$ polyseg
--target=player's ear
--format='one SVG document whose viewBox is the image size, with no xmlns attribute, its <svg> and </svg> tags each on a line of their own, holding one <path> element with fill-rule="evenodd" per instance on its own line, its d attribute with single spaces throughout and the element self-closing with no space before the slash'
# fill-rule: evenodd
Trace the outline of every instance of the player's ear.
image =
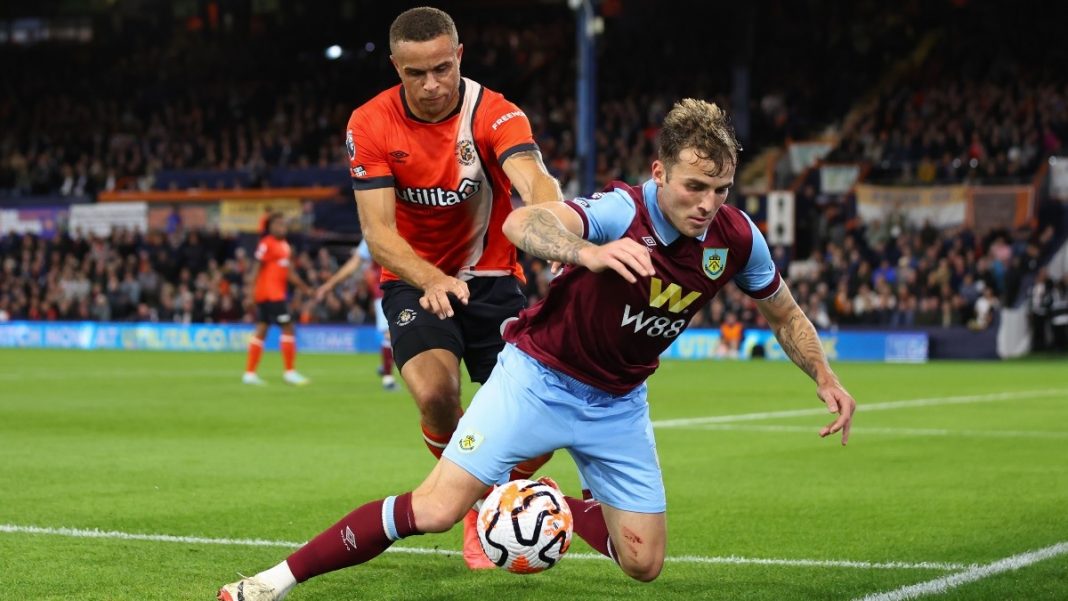
<svg viewBox="0 0 1068 601">
<path fill-rule="evenodd" d="M 462 43 L 460 43 L 457 47 L 456 56 L 458 64 L 461 62 L 464 47 Z"/>
<path fill-rule="evenodd" d="M 666 178 L 666 171 L 663 163 L 659 160 L 654 160 L 652 167 L 652 174 L 654 182 L 659 186 L 663 186 Z"/>
</svg>

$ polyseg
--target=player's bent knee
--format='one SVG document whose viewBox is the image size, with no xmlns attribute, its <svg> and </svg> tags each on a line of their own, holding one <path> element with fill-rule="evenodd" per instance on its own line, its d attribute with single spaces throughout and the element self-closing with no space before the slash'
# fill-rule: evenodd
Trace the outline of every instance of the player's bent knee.
<svg viewBox="0 0 1068 601">
<path fill-rule="evenodd" d="M 630 577 L 641 582 L 650 582 L 656 579 L 660 575 L 663 565 L 663 557 L 650 557 L 648 558 L 642 558 L 620 559 L 620 568 Z"/>
</svg>

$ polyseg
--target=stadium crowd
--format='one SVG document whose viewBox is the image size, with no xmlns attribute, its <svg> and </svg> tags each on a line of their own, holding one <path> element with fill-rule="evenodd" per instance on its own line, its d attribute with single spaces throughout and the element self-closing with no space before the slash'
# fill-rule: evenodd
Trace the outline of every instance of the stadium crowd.
<svg viewBox="0 0 1068 601">
<path fill-rule="evenodd" d="M 826 159 L 830 162 L 865 161 L 874 167 L 870 179 L 920 184 L 971 183 L 1029 183 L 1044 157 L 1063 149 L 1068 136 L 1068 84 L 1049 81 L 1042 82 L 1016 77 L 1015 81 L 998 84 L 988 80 L 940 79 L 937 84 L 926 87 L 896 89 L 881 96 L 878 101 L 859 111 L 837 146 Z"/>
<path fill-rule="evenodd" d="M 1052 237 L 1052 229 L 999 231 L 979 239 L 967 229 L 939 232 L 929 225 L 911 228 L 902 218 L 883 223 L 850 231 L 831 223 L 827 245 L 809 256 L 791 261 L 785 248 L 773 247 L 773 257 L 807 315 L 821 329 L 855 325 L 894 328 L 967 326 L 980 330 L 991 326 L 1000 307 L 1017 302 L 1023 276 L 1038 273 L 1040 257 Z M 197 323 L 254 322 L 247 278 L 253 260 L 241 238 L 212 231 L 180 230 L 171 233 L 116 230 L 108 238 L 64 233 L 50 241 L 29 234 L 0 236 L 0 320 L 20 319 L 50 321 L 86 320 Z M 294 290 L 289 302 L 300 323 L 336 323 L 369 324 L 374 322 L 372 290 L 360 273 L 342 283 L 320 303 Z M 750 298 L 731 285 L 692 321 L 695 327 L 716 327 L 736 320 L 744 327 L 766 327 Z M 291 237 L 295 250 L 294 268 L 314 288 L 326 280 L 346 258 L 350 249 L 330 248 L 297 235 Z M 1050 345 L 1063 344 L 1068 312 L 1068 277 L 1058 283 L 1040 275 L 1044 287 L 1034 305 L 1043 317 Z M 544 262 L 525 258 L 526 293 L 531 303 L 544 296 L 552 276 Z"/>
<path fill-rule="evenodd" d="M 53 321 L 89 320 L 194 323 L 252 322 L 255 316 L 247 276 L 254 260 L 237 237 L 210 231 L 151 232 L 144 234 L 118 229 L 108 237 L 83 236 L 64 234 L 52 242 L 27 234 L 0 237 L 0 320 L 17 319 Z M 291 300 L 291 309 L 303 323 L 318 322 L 373 323 L 373 301 L 368 283 L 357 277 L 340 286 L 321 304 L 296 292 Z M 313 287 L 323 282 L 338 268 L 338 261 L 324 246 L 311 255 L 305 250 L 296 255 L 295 266 Z"/>
<path fill-rule="evenodd" d="M 870 101 L 858 103 L 841 128 L 839 143 L 828 157 L 828 162 L 865 162 L 873 167 L 867 178 L 878 181 L 911 184 L 978 183 L 982 184 L 1031 183 L 1044 158 L 1064 149 L 1068 141 L 1068 82 L 1062 67 L 1066 51 L 1047 42 L 1061 33 L 1057 21 L 1043 18 L 1042 11 L 1007 11 L 985 6 L 981 9 L 956 11 L 953 24 L 936 31 L 932 44 L 918 48 L 913 67 L 884 82 Z M 1009 27 L 1028 35 L 1003 36 Z M 968 42 L 977 39 L 985 40 L 980 44 Z"/>
<path fill-rule="evenodd" d="M 93 197 L 103 190 L 159 188 L 161 171 L 235 171 L 247 176 L 240 185 L 263 186 L 271 169 L 336 168 L 343 183 L 346 160 L 341 134 L 351 110 L 375 91 L 396 83 L 379 28 L 364 38 L 347 30 L 349 47 L 340 61 L 324 60 L 321 41 L 301 39 L 287 27 L 285 39 L 249 33 L 231 36 L 173 31 L 157 24 L 152 35 L 88 47 L 74 56 L 65 49 L 42 46 L 0 55 L 8 86 L 0 93 L 0 196 L 55 195 Z M 787 63 L 750 51 L 735 58 L 752 62 L 751 106 L 746 106 L 747 153 L 805 133 L 843 111 L 895 54 L 916 41 L 905 20 L 884 20 L 878 6 L 801 7 L 777 2 L 759 16 L 762 35 L 774 35 L 781 49 L 808 52 L 827 69 L 803 77 Z M 607 4 L 602 8 L 609 24 L 600 43 L 596 181 L 601 185 L 615 179 L 633 181 L 646 175 L 656 126 L 673 101 L 686 94 L 706 98 L 731 109 L 734 99 L 722 92 L 732 88 L 731 69 L 705 69 L 701 24 L 659 20 L 655 6 Z M 502 18 L 489 25 L 458 16 L 461 39 L 466 45 L 462 72 L 515 100 L 529 116 L 549 166 L 569 193 L 579 193 L 575 176 L 574 19 L 569 10 L 520 10 L 510 23 Z M 848 22 L 852 34 L 829 36 L 827 49 L 811 49 L 803 30 L 844 28 Z M 641 34 L 671 41 L 657 60 L 630 42 Z M 753 46 L 755 31 L 730 31 L 730 44 Z"/>
</svg>

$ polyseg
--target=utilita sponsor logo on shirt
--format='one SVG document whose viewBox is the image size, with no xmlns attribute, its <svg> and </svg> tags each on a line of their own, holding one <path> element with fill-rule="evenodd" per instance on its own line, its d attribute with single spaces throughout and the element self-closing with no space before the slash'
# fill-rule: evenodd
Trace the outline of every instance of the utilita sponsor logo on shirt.
<svg viewBox="0 0 1068 601">
<path fill-rule="evenodd" d="M 526 116 L 522 111 L 514 111 L 504 115 L 499 118 L 493 123 L 491 127 L 494 131 L 498 129 L 499 126 L 511 119 L 521 116 Z"/>
<path fill-rule="evenodd" d="M 432 188 L 397 188 L 396 193 L 399 198 L 410 203 L 428 206 L 450 206 L 458 204 L 472 197 L 480 190 L 481 182 L 464 177 L 457 190 L 448 190 L 440 187 Z"/>
</svg>

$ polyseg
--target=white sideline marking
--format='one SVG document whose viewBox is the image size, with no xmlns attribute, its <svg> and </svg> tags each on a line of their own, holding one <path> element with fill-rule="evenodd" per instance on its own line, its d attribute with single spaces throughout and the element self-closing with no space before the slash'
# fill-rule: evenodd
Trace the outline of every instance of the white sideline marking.
<svg viewBox="0 0 1068 601">
<path fill-rule="evenodd" d="M 1015 431 L 926 429 L 914 428 L 881 428 L 855 427 L 850 431 L 857 433 L 881 435 L 963 437 L 1016 438 L 1036 438 L 1063 439 L 1068 438 L 1068 432 L 1050 431 Z M 708 424 L 693 427 L 701 430 L 788 433 L 816 434 L 817 428 L 810 426 L 761 425 L 720 424 Z"/>
<path fill-rule="evenodd" d="M 925 582 L 907 586 L 891 591 L 869 595 L 853 601 L 902 601 L 932 594 L 940 594 L 957 587 L 1008 571 L 1016 570 L 1047 559 L 1068 553 L 1068 540 L 1041 549 L 1012 556 L 984 565 L 972 567 L 965 571 Z"/>
<path fill-rule="evenodd" d="M 1068 395 L 1068 389 L 1048 389 L 1044 390 L 1023 391 L 948 397 L 938 397 L 876 403 L 863 403 L 858 407 L 858 411 L 864 413 L 905 408 L 975 403 L 1053 396 Z M 802 409 L 715 416 L 661 420 L 652 421 L 655 428 L 674 428 L 717 423 L 727 423 L 812 415 L 828 415 L 826 408 Z"/>
<path fill-rule="evenodd" d="M 93 538 L 176 543 L 263 547 L 296 548 L 304 544 L 290 541 L 255 539 L 212 538 L 158 534 L 147 534 L 91 529 L 55 528 L 8 524 L 0 524 L 0 533 L 49 535 L 79 538 Z M 751 558 L 735 556 L 713 557 L 686 555 L 667 557 L 665 561 L 673 563 L 756 565 L 773 565 L 803 567 L 820 567 L 878 569 L 918 569 L 952 571 L 971 567 L 965 564 L 936 562 L 878 562 L 838 560 Z M 393 546 L 386 552 L 427 555 L 460 556 L 461 552 L 431 548 L 406 547 Z M 585 560 L 608 560 L 599 554 L 581 553 L 568 553 L 569 558 Z"/>
</svg>

